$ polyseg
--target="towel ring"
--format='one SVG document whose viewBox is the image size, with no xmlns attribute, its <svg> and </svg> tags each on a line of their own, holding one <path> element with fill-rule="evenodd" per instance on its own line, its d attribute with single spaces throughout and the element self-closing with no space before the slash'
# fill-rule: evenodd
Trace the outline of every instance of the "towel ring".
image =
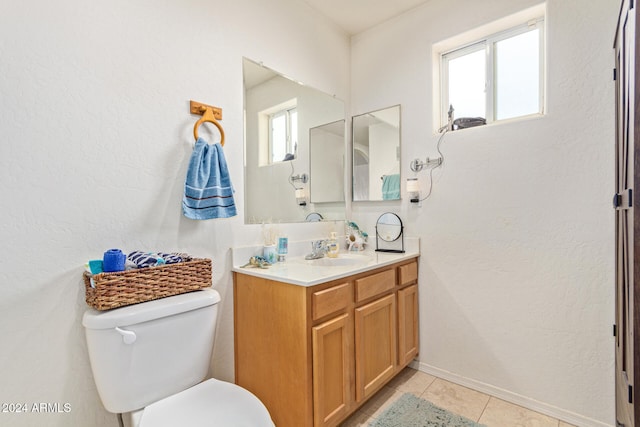
<svg viewBox="0 0 640 427">
<path fill-rule="evenodd" d="M 194 128 L 194 135 L 196 142 L 198 138 L 198 128 L 202 123 L 209 122 L 214 124 L 218 129 L 220 133 L 221 137 L 220 144 L 224 147 L 225 135 L 224 130 L 220 124 L 215 118 L 213 112 L 211 108 L 206 108 L 203 114 L 203 117 L 196 122 Z"/>
</svg>

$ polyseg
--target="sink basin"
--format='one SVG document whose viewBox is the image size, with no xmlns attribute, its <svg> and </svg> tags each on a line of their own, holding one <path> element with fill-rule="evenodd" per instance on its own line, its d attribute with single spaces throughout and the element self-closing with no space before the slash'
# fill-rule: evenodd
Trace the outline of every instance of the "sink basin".
<svg viewBox="0 0 640 427">
<path fill-rule="evenodd" d="M 368 263 L 372 258 L 366 255 L 356 254 L 341 254 L 336 258 L 330 258 L 326 256 L 322 258 L 311 260 L 306 260 L 302 258 L 296 261 L 309 265 L 318 266 L 348 266 L 364 264 Z"/>
</svg>

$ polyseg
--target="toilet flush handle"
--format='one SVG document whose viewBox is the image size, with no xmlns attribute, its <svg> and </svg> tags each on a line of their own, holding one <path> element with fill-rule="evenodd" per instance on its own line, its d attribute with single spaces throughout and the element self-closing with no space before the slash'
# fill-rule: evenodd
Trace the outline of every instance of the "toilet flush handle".
<svg viewBox="0 0 640 427">
<path fill-rule="evenodd" d="M 115 327 L 115 330 L 122 335 L 124 344 L 131 344 L 135 342 L 137 338 L 135 332 L 121 329 L 119 327 Z"/>
</svg>

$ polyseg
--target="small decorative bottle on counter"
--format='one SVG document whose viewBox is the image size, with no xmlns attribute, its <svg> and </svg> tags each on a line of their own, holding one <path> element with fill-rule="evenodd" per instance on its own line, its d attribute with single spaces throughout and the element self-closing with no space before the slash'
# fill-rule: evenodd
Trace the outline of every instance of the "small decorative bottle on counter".
<svg viewBox="0 0 640 427">
<path fill-rule="evenodd" d="M 331 232 L 331 236 L 330 239 L 327 244 L 327 253 L 328 257 L 332 258 L 336 258 L 338 256 L 339 252 L 339 245 L 337 241 L 336 234 L 336 232 Z"/>
</svg>

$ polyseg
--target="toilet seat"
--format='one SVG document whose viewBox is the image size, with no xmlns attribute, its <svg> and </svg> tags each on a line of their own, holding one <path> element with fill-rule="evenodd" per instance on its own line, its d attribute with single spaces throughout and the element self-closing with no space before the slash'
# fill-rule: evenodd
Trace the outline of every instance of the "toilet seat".
<svg viewBox="0 0 640 427">
<path fill-rule="evenodd" d="M 148 406 L 143 411 L 139 427 L 173 427 L 177 426 L 202 427 L 224 426 L 233 427 L 275 427 L 266 408 L 258 398 L 248 391 L 234 384 L 214 379 L 210 379 L 181 392 L 163 399 Z"/>
</svg>

